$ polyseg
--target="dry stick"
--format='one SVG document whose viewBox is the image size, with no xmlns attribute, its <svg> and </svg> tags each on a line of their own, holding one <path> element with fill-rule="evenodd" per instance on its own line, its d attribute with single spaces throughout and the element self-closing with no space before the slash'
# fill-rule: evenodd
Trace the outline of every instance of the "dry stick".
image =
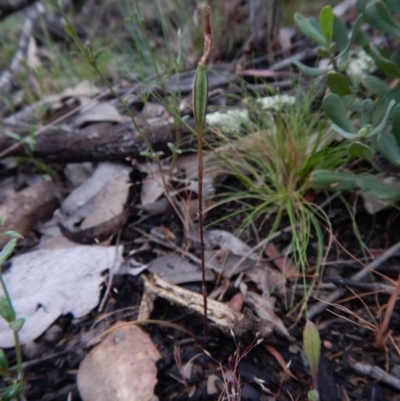
<svg viewBox="0 0 400 401">
<path fill-rule="evenodd" d="M 81 109 L 96 101 L 101 99 L 111 93 L 108 89 L 94 97 L 88 104 L 82 104 L 63 115 L 46 125 L 41 127 L 34 133 L 34 137 L 35 137 L 43 132 L 47 129 L 61 123 L 62 122 L 78 113 Z M 20 141 L 1 152 L 0 153 L 0 160 L 7 156 L 11 153 L 25 144 L 29 140 L 28 136 Z"/>
<path fill-rule="evenodd" d="M 203 55 L 198 64 L 193 84 L 193 112 L 197 127 L 198 145 L 198 189 L 199 211 L 200 244 L 201 256 L 202 284 L 202 290 L 204 306 L 204 328 L 205 338 L 207 342 L 207 292 L 205 284 L 204 239 L 203 208 L 203 166 L 202 143 L 202 136 L 207 107 L 208 95 L 208 85 L 207 66 L 212 48 L 213 44 L 213 39 L 210 22 L 210 15 L 211 7 L 207 6 L 205 10 L 204 19 L 204 48 Z"/>
<path fill-rule="evenodd" d="M 398 242 L 376 259 L 368 266 L 364 268 L 356 274 L 351 277 L 351 280 L 356 281 L 360 281 L 364 280 L 367 275 L 372 271 L 377 269 L 387 260 L 398 253 L 400 250 L 400 242 Z M 347 292 L 347 288 L 340 288 L 335 291 L 323 301 L 311 307 L 308 313 L 308 319 L 311 319 L 323 311 L 331 304 Z"/>
</svg>

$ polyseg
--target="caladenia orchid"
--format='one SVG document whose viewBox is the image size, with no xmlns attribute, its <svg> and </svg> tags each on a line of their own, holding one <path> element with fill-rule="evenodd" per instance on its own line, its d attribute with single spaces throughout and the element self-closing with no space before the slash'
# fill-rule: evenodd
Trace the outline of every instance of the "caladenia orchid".
<svg viewBox="0 0 400 401">
<path fill-rule="evenodd" d="M 204 327 L 205 337 L 207 340 L 207 292 L 205 284 L 204 240 L 203 209 L 203 165 L 202 142 L 203 131 L 208 99 L 208 82 L 207 67 L 210 55 L 213 45 L 213 39 L 210 22 L 210 15 L 211 7 L 207 6 L 205 10 L 204 19 L 204 46 L 203 55 L 198 64 L 193 83 L 193 111 L 196 124 L 198 141 L 198 189 L 199 211 L 200 244 L 201 254 L 202 286 L 202 291 L 204 302 Z"/>
</svg>

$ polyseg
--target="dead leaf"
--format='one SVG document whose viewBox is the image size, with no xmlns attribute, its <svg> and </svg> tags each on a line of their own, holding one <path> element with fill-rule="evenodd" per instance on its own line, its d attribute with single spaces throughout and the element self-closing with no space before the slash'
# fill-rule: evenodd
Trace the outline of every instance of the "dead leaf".
<svg viewBox="0 0 400 401">
<path fill-rule="evenodd" d="M 296 267 L 292 261 L 287 255 L 283 255 L 273 243 L 269 242 L 266 246 L 264 250 L 265 253 L 273 262 L 279 269 L 282 274 L 286 277 L 290 277 L 294 273 L 296 272 Z"/>
<path fill-rule="evenodd" d="M 120 164 L 104 162 L 99 164 L 91 177 L 73 191 L 63 202 L 60 209 L 61 215 L 68 217 L 61 220 L 63 225 L 68 229 L 73 230 L 76 224 L 87 218 L 92 214 L 88 223 L 84 223 L 84 227 L 88 227 L 92 225 L 99 224 L 112 218 L 121 213 L 126 199 L 129 188 L 127 182 L 131 168 Z"/>
<path fill-rule="evenodd" d="M 26 343 L 37 338 L 62 314 L 72 313 L 76 318 L 84 316 L 90 312 L 99 302 L 99 285 L 105 280 L 101 272 L 113 266 L 115 260 L 119 267 L 123 247 L 76 246 L 67 248 L 39 250 L 12 257 L 10 269 L 4 273 L 4 278 L 15 308 L 17 316 L 25 319 L 25 323 L 19 333 L 21 343 Z M 10 347 L 14 345 L 13 335 L 7 323 L 1 318 L 0 323 L 0 347 Z"/>
<path fill-rule="evenodd" d="M 120 324 L 116 323 L 114 330 L 108 335 L 102 343 L 94 348 L 85 358 L 80 365 L 77 376 L 79 393 L 84 401 L 150 401 L 154 393 L 154 388 L 157 382 L 157 369 L 155 363 L 162 357 L 147 334 L 134 324 L 117 329 Z"/>
<path fill-rule="evenodd" d="M 223 277 L 230 278 L 235 274 L 237 274 L 248 269 L 254 265 L 254 261 L 246 259 L 238 266 L 237 265 L 242 258 L 224 250 L 219 250 L 217 251 L 205 251 L 205 260 L 206 268 L 215 270 L 218 273 L 223 275 Z"/>
<path fill-rule="evenodd" d="M 72 88 L 68 88 L 62 92 L 62 97 L 65 98 L 70 97 L 74 97 L 78 98 L 83 97 L 89 98 L 93 96 L 97 95 L 101 92 L 98 88 L 88 81 L 84 80 Z"/>
<path fill-rule="evenodd" d="M 235 255 L 241 256 L 245 256 L 252 260 L 256 261 L 259 260 L 259 256 L 255 253 L 252 253 L 252 248 L 245 243 L 234 235 L 226 231 L 222 230 L 210 230 L 207 235 L 212 238 L 215 244 L 216 245 L 223 249 L 231 252 Z"/>
<path fill-rule="evenodd" d="M 75 117 L 73 124 L 76 127 L 80 127 L 86 123 L 107 121 L 110 122 L 118 123 L 122 122 L 122 117 L 116 108 L 111 103 L 107 102 L 97 102 L 93 101 L 81 109 L 80 113 Z"/>
<path fill-rule="evenodd" d="M 163 279 L 172 284 L 179 284 L 197 281 L 201 281 L 201 272 L 200 267 L 187 261 L 177 254 L 171 254 L 162 256 L 152 261 L 149 265 L 148 269 L 151 273 L 155 273 Z M 214 279 L 214 275 L 208 270 L 206 273 L 206 280 L 210 281 Z"/>
<path fill-rule="evenodd" d="M 274 308 L 273 304 L 271 302 L 271 298 L 267 299 L 262 297 L 256 293 L 252 291 L 247 291 L 245 299 L 245 303 L 249 304 L 254 312 L 262 319 L 268 322 L 272 322 L 281 334 L 290 339 L 291 337 L 289 333 L 283 323 L 282 320 L 275 315 Z"/>
<path fill-rule="evenodd" d="M 123 169 L 120 173 L 111 179 L 92 199 L 92 210 L 90 214 L 86 216 L 80 227 L 83 229 L 95 226 L 108 221 L 123 213 L 124 207 L 126 203 L 129 191 L 129 177 L 130 169 Z"/>
<path fill-rule="evenodd" d="M 163 180 L 160 171 L 154 171 L 147 176 L 142 182 L 141 195 L 141 205 L 146 206 L 153 203 L 157 201 L 164 192 Z M 164 179 L 168 182 L 168 178 Z"/>
<path fill-rule="evenodd" d="M 38 49 L 36 41 L 34 37 L 30 35 L 29 40 L 29 42 L 27 52 L 26 62 L 28 67 L 29 66 L 32 70 L 40 66 L 41 64 L 38 55 Z"/>
</svg>

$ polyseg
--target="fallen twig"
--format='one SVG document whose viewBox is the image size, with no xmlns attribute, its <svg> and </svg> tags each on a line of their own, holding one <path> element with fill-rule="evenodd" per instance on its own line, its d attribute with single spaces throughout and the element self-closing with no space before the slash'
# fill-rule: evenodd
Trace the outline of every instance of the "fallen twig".
<svg viewBox="0 0 400 401">
<path fill-rule="evenodd" d="M 376 270 L 387 260 L 398 253 L 400 250 L 400 242 L 398 242 L 376 259 L 369 265 L 364 267 L 361 271 L 349 278 L 353 281 L 360 281 L 364 280 L 371 271 Z M 312 306 L 309 310 L 308 315 L 308 319 L 313 319 L 317 315 L 326 309 L 328 305 L 333 303 L 339 298 L 347 292 L 346 288 L 339 288 L 331 294 L 324 300 Z"/>
<path fill-rule="evenodd" d="M 152 302 L 157 297 L 161 297 L 173 303 L 190 309 L 202 314 L 204 313 L 203 302 L 203 296 L 167 282 L 156 275 L 151 277 L 142 276 L 144 283 L 144 292 L 139 313 L 139 320 L 147 319 L 151 308 L 146 302 Z M 247 332 L 258 332 L 261 337 L 267 337 L 272 334 L 273 323 L 260 319 L 255 318 L 251 313 L 245 314 L 234 310 L 226 304 L 209 299 L 207 308 L 208 314 L 208 319 L 214 323 L 219 328 L 225 332 L 230 333 L 231 330 L 240 337 Z"/>
<path fill-rule="evenodd" d="M 352 368 L 357 372 L 364 375 L 368 376 L 374 379 L 379 380 L 399 390 L 400 390 L 400 379 L 397 378 L 384 371 L 384 370 L 376 366 L 365 364 L 366 363 L 357 362 L 352 358 L 348 358 L 349 363 Z"/>
</svg>

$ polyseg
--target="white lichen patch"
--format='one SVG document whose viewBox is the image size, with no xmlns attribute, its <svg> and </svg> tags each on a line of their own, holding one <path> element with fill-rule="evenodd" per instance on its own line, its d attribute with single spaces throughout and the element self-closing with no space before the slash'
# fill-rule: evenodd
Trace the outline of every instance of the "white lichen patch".
<svg viewBox="0 0 400 401">
<path fill-rule="evenodd" d="M 351 77 L 363 77 L 368 74 L 372 73 L 376 70 L 376 66 L 374 61 L 365 51 L 361 50 L 357 52 L 349 54 L 351 59 L 348 66 L 346 70 L 347 74 Z"/>
<path fill-rule="evenodd" d="M 283 106 L 288 105 L 292 105 L 296 102 L 296 98 L 294 96 L 284 95 L 273 95 L 275 96 L 270 96 L 257 99 L 257 102 L 261 105 L 263 109 L 268 110 L 281 110 Z"/>
<path fill-rule="evenodd" d="M 240 131 L 241 125 L 249 121 L 249 114 L 247 110 L 243 109 L 232 109 L 225 112 L 218 112 L 210 113 L 206 115 L 206 123 L 210 126 L 216 127 L 224 133 L 233 133 L 238 134 Z"/>
</svg>

